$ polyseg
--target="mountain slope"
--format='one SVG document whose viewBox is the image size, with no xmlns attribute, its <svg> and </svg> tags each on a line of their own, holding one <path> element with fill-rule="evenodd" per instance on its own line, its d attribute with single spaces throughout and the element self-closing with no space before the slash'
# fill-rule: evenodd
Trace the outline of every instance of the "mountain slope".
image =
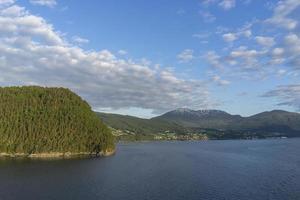
<svg viewBox="0 0 300 200">
<path fill-rule="evenodd" d="M 280 110 L 272 110 L 274 111 L 260 113 L 249 117 L 243 118 L 242 120 L 238 121 L 231 125 L 231 129 L 238 130 L 250 130 L 274 132 L 286 132 L 292 134 L 296 134 L 297 136 L 297 132 L 300 132 L 300 114 L 298 113 L 289 112 Z"/>
<path fill-rule="evenodd" d="M 144 119 L 136 117 L 129 116 L 127 115 L 123 115 L 104 113 L 96 112 L 96 113 L 104 123 L 113 128 L 116 129 L 127 131 L 140 134 L 154 134 L 161 133 L 167 131 L 169 131 L 179 133 L 184 133 L 187 131 L 184 127 L 172 122 L 161 119 Z"/>
<path fill-rule="evenodd" d="M 144 119 L 128 116 L 109 114 L 98 113 L 98 114 L 106 124 L 114 128 L 122 130 L 129 130 L 139 134 L 155 134 L 170 131 L 181 134 L 184 133 L 206 133 L 209 137 L 222 139 L 229 138 L 270 137 L 284 136 L 293 137 L 300 137 L 300 114 L 278 110 L 260 113 L 249 117 L 242 117 L 239 115 L 232 115 L 223 111 L 217 110 L 199 110 L 197 111 L 184 108 L 180 108 L 166 113 L 160 116 L 149 119 Z"/>
<path fill-rule="evenodd" d="M 67 152 L 74 153 L 94 153 L 110 151 L 114 149 L 114 139 L 109 129 L 103 124 L 92 110 L 89 105 L 78 96 L 69 90 L 62 88 L 45 88 L 44 87 L 12 87 L 0 88 L 0 153 L 21 154 L 30 154 L 49 153 L 53 152 L 58 153 L 63 153 Z"/>
<path fill-rule="evenodd" d="M 182 109 L 177 109 L 166 113 L 160 116 L 153 118 L 154 119 L 163 119 L 167 121 L 171 121 L 175 123 L 179 124 L 185 127 L 199 127 L 204 128 L 223 129 L 227 128 L 231 124 L 236 121 L 242 119 L 242 117 L 238 115 L 230 115 L 230 114 L 223 111 L 217 110 L 200 110 L 196 111 L 188 109 L 184 109 L 180 108 Z"/>
</svg>

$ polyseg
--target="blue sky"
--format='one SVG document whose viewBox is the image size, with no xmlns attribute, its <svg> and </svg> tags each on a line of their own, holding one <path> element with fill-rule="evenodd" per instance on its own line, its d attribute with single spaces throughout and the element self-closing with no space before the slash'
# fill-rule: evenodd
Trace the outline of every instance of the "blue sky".
<svg viewBox="0 0 300 200">
<path fill-rule="evenodd" d="M 232 113 L 246 116 L 267 110 L 282 109 L 298 112 L 300 108 L 300 24 L 300 0 L 265 0 L 206 0 L 174 1 L 164 0 L 160 1 L 122 0 L 80 1 L 50 0 L 0 0 L 0 86 L 19 85 L 34 85 L 68 87 L 88 101 L 94 110 L 149 117 L 180 107 L 188 107 L 192 109 L 220 109 Z"/>
</svg>

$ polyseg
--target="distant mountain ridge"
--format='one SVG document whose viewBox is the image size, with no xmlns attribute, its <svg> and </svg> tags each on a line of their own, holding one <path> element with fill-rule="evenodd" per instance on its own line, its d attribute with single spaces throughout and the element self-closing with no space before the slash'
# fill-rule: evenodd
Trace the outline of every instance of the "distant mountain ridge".
<svg viewBox="0 0 300 200">
<path fill-rule="evenodd" d="M 281 136 L 294 137 L 300 137 L 300 114 L 298 113 L 290 112 L 279 110 L 268 111 L 247 117 L 243 117 L 239 115 L 233 115 L 221 110 L 194 110 L 186 108 L 178 108 L 180 109 L 173 110 L 159 116 L 149 119 L 144 119 L 128 116 L 98 113 L 98 116 L 108 125 L 114 128 L 133 131 L 137 134 L 154 134 L 169 131 L 179 134 L 194 133 L 205 133 L 211 136 L 211 138 L 234 138 L 269 137 L 277 137 Z"/>
<path fill-rule="evenodd" d="M 183 109 L 178 109 L 171 111 L 159 116 L 152 119 L 163 119 L 168 121 L 172 121 L 181 125 L 185 127 L 192 127 L 213 128 L 218 129 L 225 128 L 231 123 L 237 120 L 241 120 L 243 118 L 239 115 L 232 115 L 224 111 L 218 110 L 198 110 L 198 111 L 187 109 L 189 110 Z"/>
</svg>

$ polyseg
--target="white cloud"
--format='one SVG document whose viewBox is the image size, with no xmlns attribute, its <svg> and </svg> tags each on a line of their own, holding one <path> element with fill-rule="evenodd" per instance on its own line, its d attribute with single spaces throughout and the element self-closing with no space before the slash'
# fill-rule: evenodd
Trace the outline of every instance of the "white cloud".
<svg viewBox="0 0 300 200">
<path fill-rule="evenodd" d="M 224 9 L 224 10 L 228 10 L 235 7 L 236 3 L 235 0 L 222 0 L 218 5 Z"/>
<path fill-rule="evenodd" d="M 201 3 L 204 6 L 217 5 L 223 9 L 225 10 L 229 10 L 235 7 L 236 5 L 236 0 L 202 0 Z"/>
<path fill-rule="evenodd" d="M 298 23 L 298 21 L 289 17 L 289 15 L 297 9 L 298 9 L 300 5 L 300 1 L 298 0 L 287 0 L 283 1 L 279 1 L 276 6 L 272 17 L 266 20 L 267 23 L 270 23 L 275 25 L 286 29 L 291 30 L 295 29 Z"/>
<path fill-rule="evenodd" d="M 247 59 L 250 58 L 254 58 L 258 56 L 258 55 L 262 53 L 261 52 L 257 52 L 259 51 L 253 49 L 249 50 L 248 51 L 247 47 L 241 46 L 243 47 L 240 47 L 232 51 L 230 54 L 233 58 L 243 58 Z"/>
<path fill-rule="evenodd" d="M 207 6 L 208 6 L 217 2 L 219 0 L 203 0 L 201 1 L 202 5 Z"/>
<path fill-rule="evenodd" d="M 228 42 L 232 42 L 238 39 L 239 38 L 235 35 L 237 34 L 231 33 L 225 33 L 227 34 L 223 34 L 222 36 L 224 40 L 224 41 Z"/>
<path fill-rule="evenodd" d="M 283 69 L 279 69 L 277 72 L 278 76 L 282 76 L 286 74 L 287 72 L 287 71 Z"/>
<path fill-rule="evenodd" d="M 14 3 L 16 1 L 14 0 L 0 0 L 0 8 L 4 6 L 10 5 Z"/>
<path fill-rule="evenodd" d="M 287 61 L 287 64 L 293 68 L 295 70 L 300 70 L 300 38 L 297 34 L 293 33 L 290 33 L 284 37 L 284 45 L 285 57 Z"/>
<path fill-rule="evenodd" d="M 282 48 L 275 48 L 274 50 L 273 48 L 272 55 L 277 57 L 278 56 L 282 56 L 284 53 L 284 49 Z"/>
<path fill-rule="evenodd" d="M 241 29 L 232 30 L 222 27 L 215 33 L 220 35 L 224 41 L 229 42 L 228 46 L 217 52 L 215 51 L 209 51 L 204 56 L 212 68 L 210 69 L 216 74 L 221 74 L 222 76 L 229 77 L 240 78 L 250 80 L 258 80 L 265 79 L 269 77 L 289 76 L 298 77 L 300 76 L 300 44 L 299 27 L 297 27 L 299 20 L 297 17 L 297 11 L 300 11 L 300 0 L 285 0 L 277 2 L 273 8 L 273 13 L 270 18 L 263 20 L 254 20 L 245 24 Z M 256 35 L 256 31 L 260 29 L 264 27 L 263 31 L 269 35 Z M 272 28 L 261 26 L 265 24 L 265 22 L 272 24 Z M 221 2 L 216 0 L 208 3 L 210 4 L 217 4 Z M 236 44 L 242 45 L 237 48 Z"/>
<path fill-rule="evenodd" d="M 22 11 L 22 9 L 20 9 L 21 13 L 15 13 L 16 16 L 12 17 L 12 16 L 1 15 L 0 18 L 0 31 L 1 36 L 5 36 L 10 37 L 8 36 L 23 37 L 34 37 L 50 44 L 63 44 L 64 42 L 62 38 L 60 36 L 58 32 L 54 31 L 52 25 L 48 24 L 43 18 L 36 16 L 27 14 L 27 13 Z M 5 9 L 3 11 L 3 8 L 0 12 L 2 13 Z"/>
<path fill-rule="evenodd" d="M 255 39 L 258 44 L 263 46 L 266 47 L 270 47 L 275 45 L 275 41 L 273 37 L 266 37 L 260 36 L 256 36 Z"/>
<path fill-rule="evenodd" d="M 200 32 L 202 33 L 193 34 L 192 37 L 199 39 L 202 44 L 208 44 L 209 41 L 208 40 L 211 34 L 212 33 L 206 32 Z"/>
<path fill-rule="evenodd" d="M 209 23 L 211 23 L 215 21 L 216 19 L 216 17 L 208 11 L 199 11 L 199 13 L 202 17 L 204 22 Z"/>
<path fill-rule="evenodd" d="M 255 49 L 249 49 L 245 46 L 241 46 L 230 50 L 229 49 L 223 54 L 219 54 L 213 51 L 208 51 L 203 57 L 207 60 L 208 64 L 212 67 L 211 69 L 213 74 L 220 74 L 232 80 L 240 79 L 251 80 L 260 80 L 265 78 L 273 72 L 271 71 L 275 71 L 276 69 L 270 65 L 268 65 L 264 62 L 261 61 L 268 57 L 272 58 L 268 54 L 268 50 L 263 50 L 259 51 Z M 224 86 L 226 83 L 224 81 Z"/>
<path fill-rule="evenodd" d="M 284 37 L 286 47 L 289 52 L 293 55 L 295 56 L 299 56 L 300 54 L 300 38 L 298 37 L 299 36 L 293 33 L 291 33 Z"/>
<path fill-rule="evenodd" d="M 237 48 L 230 48 L 225 50 L 223 54 L 218 55 L 217 53 L 209 51 L 206 55 L 209 64 L 214 68 L 211 69 L 219 68 L 216 73 L 220 73 L 220 68 L 226 76 L 234 76 L 239 78 L 255 80 L 262 79 L 272 76 L 276 77 L 281 76 L 292 76 L 294 77 L 299 76 L 300 66 L 300 37 L 295 33 L 291 32 L 286 35 L 277 39 L 278 44 L 273 37 L 258 36 L 254 38 L 256 42 L 265 48 L 248 48 L 248 46 L 241 46 Z M 240 31 L 233 35 L 242 35 Z M 233 41 L 230 38 L 226 41 Z"/>
<path fill-rule="evenodd" d="M 273 65 L 278 65 L 282 64 L 285 60 L 285 54 L 284 56 L 285 50 L 282 48 L 277 48 L 279 47 L 275 48 L 274 48 L 271 53 L 271 57 L 270 64 Z M 285 73 L 279 73 L 282 75 Z M 287 71 L 285 70 L 284 70 L 285 72 Z"/>
<path fill-rule="evenodd" d="M 259 56 L 263 53 L 253 49 L 248 49 L 245 47 L 240 47 L 230 52 L 230 53 L 229 57 L 234 60 L 235 60 L 239 63 L 238 66 L 240 71 L 248 70 L 255 71 L 255 73 L 261 69 L 261 65 L 259 61 Z"/>
<path fill-rule="evenodd" d="M 122 49 L 118 51 L 118 54 L 124 56 L 122 55 L 127 55 L 129 53 L 125 50 L 122 50 Z"/>
<path fill-rule="evenodd" d="M 212 81 L 216 83 L 217 85 L 221 86 L 225 86 L 230 84 L 230 81 L 226 80 L 223 80 L 220 76 L 216 75 L 215 74 L 212 78 Z"/>
<path fill-rule="evenodd" d="M 34 5 L 38 5 L 50 7 L 54 7 L 56 4 L 57 6 L 57 4 L 56 0 L 30 0 L 30 3 Z"/>
<path fill-rule="evenodd" d="M 37 84 L 47 86 L 51 86 L 68 87 L 80 95 L 85 99 L 96 109 L 109 108 L 115 110 L 123 108 L 131 108 L 138 107 L 144 109 L 150 109 L 155 112 L 159 113 L 179 107 L 183 107 L 188 106 L 194 109 L 206 108 L 212 105 L 209 93 L 205 84 L 200 81 L 185 79 L 180 78 L 170 71 L 150 66 L 145 63 L 138 63 L 131 60 L 127 60 L 121 59 L 107 50 L 96 51 L 92 50 L 87 51 L 66 42 L 59 32 L 54 29 L 52 25 L 48 23 L 41 17 L 36 16 L 23 9 L 19 9 L 19 13 L 15 13 L 13 16 L 0 14 L 0 85 L 0 86 Z M 1 8 L 0 13 L 6 8 Z"/>
<path fill-rule="evenodd" d="M 236 32 L 234 33 L 231 32 L 223 34 L 222 35 L 223 40 L 227 42 L 232 42 L 239 39 L 242 36 L 248 38 L 250 38 L 252 35 L 252 31 L 249 29 L 241 29 Z"/>
<path fill-rule="evenodd" d="M 2 10 L 1 11 L 1 15 L 4 16 L 8 16 L 12 17 L 22 15 L 24 15 L 26 11 L 25 10 L 24 8 L 16 5 L 15 5 L 8 7 Z"/>
<path fill-rule="evenodd" d="M 194 37 L 200 39 L 206 39 L 207 38 L 212 34 L 208 32 L 200 32 L 202 33 L 198 33 L 191 35 Z"/>
<path fill-rule="evenodd" d="M 203 54 L 203 58 L 212 66 L 216 68 L 221 68 L 222 66 L 222 64 L 220 60 L 222 58 L 214 51 L 208 51 L 204 56 Z"/>
<path fill-rule="evenodd" d="M 292 85 L 281 85 L 276 88 L 276 89 L 266 92 L 263 96 L 263 97 L 274 98 L 278 99 L 279 102 L 278 105 L 284 105 L 293 107 L 300 111 L 300 84 L 294 84 Z"/>
<path fill-rule="evenodd" d="M 244 46 L 240 46 L 242 47 L 237 48 L 230 52 L 229 57 L 227 58 L 234 60 L 238 63 L 239 70 L 244 71 L 246 70 L 248 73 L 250 72 L 254 74 L 251 76 L 258 76 L 262 75 L 257 72 L 262 72 L 267 69 L 266 68 L 262 68 L 263 64 L 264 63 L 260 62 L 260 58 L 266 55 L 267 55 L 268 51 L 265 50 L 259 51 L 255 49 L 248 49 L 248 48 Z"/>
<path fill-rule="evenodd" d="M 189 62 L 193 60 L 194 58 L 194 51 L 191 49 L 187 49 L 183 50 L 179 55 L 178 53 L 177 57 L 180 62 Z"/>
<path fill-rule="evenodd" d="M 245 30 L 239 33 L 246 37 L 248 37 L 248 38 L 252 36 L 252 31 L 250 30 Z"/>
<path fill-rule="evenodd" d="M 85 44 L 89 43 L 89 40 L 88 39 L 77 36 L 73 36 L 72 39 L 72 41 L 76 43 L 82 45 L 80 44 Z"/>
</svg>

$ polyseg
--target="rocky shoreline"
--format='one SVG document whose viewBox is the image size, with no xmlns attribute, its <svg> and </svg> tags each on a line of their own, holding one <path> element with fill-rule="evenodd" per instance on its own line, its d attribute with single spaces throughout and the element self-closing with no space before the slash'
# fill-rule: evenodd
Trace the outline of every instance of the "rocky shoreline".
<svg viewBox="0 0 300 200">
<path fill-rule="evenodd" d="M 86 157 L 105 157 L 114 155 L 116 152 L 116 150 L 114 148 L 113 150 L 109 150 L 100 152 L 98 153 L 80 152 L 76 153 L 68 152 L 61 153 L 63 152 L 58 152 L 40 153 L 34 153 L 30 154 L 24 153 L 6 153 L 4 152 L 0 153 L 0 159 L 1 157 L 6 158 L 32 158 L 43 159 L 62 158 L 67 158 Z"/>
</svg>

